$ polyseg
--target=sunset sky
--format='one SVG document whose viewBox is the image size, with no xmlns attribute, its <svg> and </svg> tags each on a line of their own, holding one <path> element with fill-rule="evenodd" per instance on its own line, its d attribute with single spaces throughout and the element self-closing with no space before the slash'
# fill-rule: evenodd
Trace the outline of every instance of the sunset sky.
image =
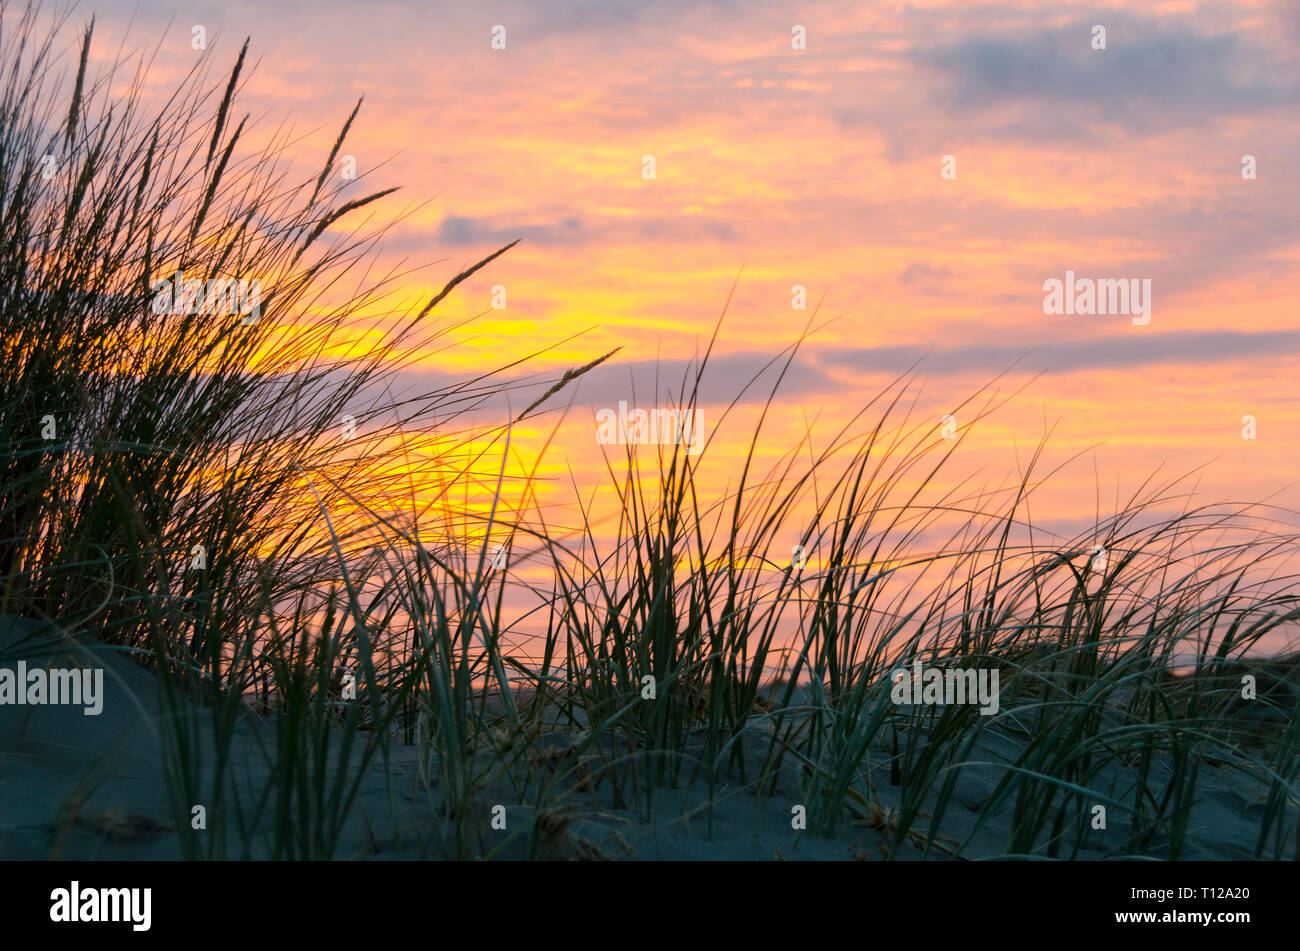
<svg viewBox="0 0 1300 951">
<path fill-rule="evenodd" d="M 1126 8 L 1092 4 L 657 2 L 553 0 L 543 3 L 329 2 L 285 5 L 278 13 L 248 2 L 196 3 L 177 16 L 160 0 L 95 7 L 97 57 L 160 46 L 149 86 L 167 90 L 193 65 L 192 26 L 204 25 L 216 68 L 229 69 L 246 34 L 253 39 L 242 101 L 263 140 L 289 124 L 304 176 L 314 175 L 359 95 L 366 99 L 346 146 L 361 174 L 350 196 L 401 184 L 402 190 L 371 207 L 376 222 L 413 210 L 378 246 L 383 266 L 421 266 L 401 292 L 425 300 L 458 270 L 518 237 L 522 243 L 459 288 L 439 309 L 446 320 L 482 315 L 455 334 L 458 346 L 427 356 L 412 385 L 461 379 L 571 337 L 531 365 L 546 380 L 619 346 L 620 354 L 581 381 L 548 461 L 597 479 L 593 414 L 622 400 L 651 406 L 655 374 L 675 382 L 704 346 L 738 276 L 705 389 L 704 426 L 760 367 L 798 337 L 820 299 L 819 325 L 788 375 L 765 441 L 772 456 L 787 450 L 814 416 L 827 436 L 897 374 L 921 360 L 914 419 L 937 419 L 1014 363 L 997 392 L 1026 391 L 973 431 L 961 449 L 964 470 L 995 482 L 1014 473 L 1049 427 L 1048 467 L 1084 453 L 1055 477 L 1033 515 L 1066 534 L 1094 520 L 1098 501 L 1128 496 L 1156 469 L 1172 478 L 1209 463 L 1194 481 L 1203 499 L 1263 500 L 1298 508 L 1300 335 L 1296 305 L 1300 194 L 1300 7 L 1290 3 L 1152 3 Z M 1077 277 L 1150 279 L 1152 320 L 1044 314 L 1044 280 Z M 719 433 L 711 476 L 725 483 L 748 443 L 747 429 Z M 525 443 L 550 431 L 559 413 L 518 434 Z M 808 310 L 791 308 L 793 285 L 807 287 Z M 506 287 L 507 309 L 491 310 L 493 285 Z M 1256 417 L 1257 439 L 1242 439 L 1243 415 Z M 1256 179 L 1243 179 L 1243 155 L 1255 156 Z M 491 48 L 494 26 L 505 26 L 505 50 Z M 1094 25 L 1106 27 L 1106 49 L 1093 49 Z M 807 49 L 792 49 L 793 27 L 804 27 Z M 944 155 L 955 158 L 955 179 L 941 177 Z M 655 178 L 643 178 L 643 156 L 654 156 Z"/>
</svg>

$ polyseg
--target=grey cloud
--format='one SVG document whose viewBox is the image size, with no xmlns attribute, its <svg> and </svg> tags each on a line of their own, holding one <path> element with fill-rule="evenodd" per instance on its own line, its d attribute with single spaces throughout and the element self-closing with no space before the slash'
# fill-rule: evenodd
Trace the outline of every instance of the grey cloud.
<svg viewBox="0 0 1300 951">
<path fill-rule="evenodd" d="M 914 371 L 919 378 L 974 377 L 960 381 L 963 386 L 978 387 L 1008 369 L 1021 376 L 1039 373 L 1058 374 L 1105 368 L 1137 368 L 1178 363 L 1212 365 L 1254 356 L 1264 358 L 1300 354 L 1300 331 L 1194 331 L 1151 334 L 1126 326 L 1123 334 L 1061 341 L 965 345 L 939 349 L 917 346 L 847 347 L 805 344 L 781 380 L 775 399 L 778 406 L 796 399 L 813 414 L 818 407 L 812 396 L 833 393 L 843 396 L 854 373 L 893 378 Z M 698 361 L 679 359 L 615 359 L 592 371 L 546 402 L 545 409 L 560 410 L 572 401 L 574 413 L 591 407 L 615 406 L 621 399 L 638 406 L 668 406 L 693 387 Z M 720 408 L 740 397 L 740 403 L 761 403 L 769 397 L 785 364 L 784 354 L 744 352 L 710 358 L 699 387 L 699 405 Z M 507 416 L 507 403 L 516 415 L 563 375 L 559 369 L 501 379 L 508 391 L 486 395 L 480 383 L 469 389 L 474 397 L 451 405 L 473 405 L 479 418 L 501 422 Z M 455 389 L 457 379 L 439 371 L 411 370 L 403 373 L 403 392 L 413 393 Z"/>
<path fill-rule="evenodd" d="M 438 244 L 457 246 L 487 244 L 503 245 L 520 238 L 534 244 L 549 245 L 579 243 L 586 239 L 587 233 L 582 220 L 572 216 L 564 218 L 554 225 L 510 225 L 498 224 L 482 219 L 452 215 L 448 215 L 441 223 L 436 236 Z"/>
<path fill-rule="evenodd" d="M 935 96 L 953 112 L 981 111 L 1012 103 L 1040 109 L 1029 122 L 1020 119 L 1004 127 L 1022 132 L 1076 134 L 1088 123 L 1119 123 L 1134 133 L 1204 123 L 1206 117 L 1251 114 L 1300 101 L 1300 90 L 1292 71 L 1264 48 L 1232 34 L 1206 35 L 1187 29 L 1168 30 L 1152 20 L 1098 13 L 1095 19 L 1107 27 L 1107 50 L 1091 49 L 1091 20 L 1052 30 L 980 36 L 947 45 L 915 50 L 911 57 L 917 65 L 935 71 L 941 80 Z"/>
<path fill-rule="evenodd" d="M 935 267 L 919 262 L 911 262 L 901 273 L 899 277 L 901 283 L 924 293 L 936 294 L 942 292 L 941 284 L 953 275 L 951 270 L 945 267 Z"/>
<path fill-rule="evenodd" d="M 870 372 L 896 372 L 921 360 L 920 372 L 932 375 L 978 372 L 991 376 L 1016 363 L 1021 372 L 1069 373 L 1087 369 L 1124 368 L 1180 363 L 1205 364 L 1228 362 L 1250 356 L 1267 357 L 1300 353 L 1300 331 L 1181 331 L 1151 334 L 1130 326 L 1127 318 L 1108 319 L 1117 327 L 1124 326 L 1123 334 L 1059 341 L 963 346 L 929 351 L 921 346 L 898 346 L 850 349 L 839 348 L 819 356 L 824 366 Z M 1108 317 L 1040 318 L 1044 320 L 1103 321 Z"/>
<path fill-rule="evenodd" d="M 421 231 L 431 242 L 443 246 L 501 246 L 522 237 L 526 243 L 543 246 L 561 246 L 646 239 L 654 241 L 672 241 L 696 239 L 731 241 L 736 239 L 735 229 L 722 218 L 702 215 L 678 216 L 639 216 L 632 220 L 618 219 L 592 219 L 571 214 L 556 217 L 556 225 L 523 224 L 513 225 L 498 220 L 454 215 L 446 216 L 433 236 Z M 403 234 L 401 247 L 417 247 L 417 233 Z M 399 246 L 391 243 L 385 247 Z"/>
</svg>

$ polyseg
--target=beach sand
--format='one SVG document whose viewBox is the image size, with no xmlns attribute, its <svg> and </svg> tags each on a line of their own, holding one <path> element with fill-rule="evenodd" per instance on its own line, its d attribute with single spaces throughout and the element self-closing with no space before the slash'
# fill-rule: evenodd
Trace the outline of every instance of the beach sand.
<svg viewBox="0 0 1300 951">
<path fill-rule="evenodd" d="M 518 754 L 542 765 L 527 788 L 501 780 L 479 791 L 466 805 L 461 846 L 472 854 L 506 859 L 839 860 L 884 858 L 902 787 L 891 785 L 888 749 L 871 748 L 863 764 L 875 789 L 873 799 L 852 800 L 829 836 L 793 826 L 800 801 L 800 765 L 786 758 L 772 794 L 761 796 L 733 775 L 709 791 L 703 770 L 684 763 L 677 788 L 647 784 L 618 804 L 597 760 L 577 755 L 576 736 L 553 732 Z M 40 627 L 23 620 L 7 627 L 0 649 L 0 665 L 96 666 L 104 669 L 103 710 L 88 717 L 79 706 L 0 706 L 0 857 L 4 859 L 152 860 L 182 858 L 164 770 L 164 737 L 158 678 L 119 650 L 91 642 L 32 640 Z M 394 739 L 387 765 L 379 754 L 369 763 L 332 857 L 339 859 L 455 858 L 455 835 L 435 765 L 424 766 L 420 748 Z M 893 857 L 899 859 L 996 858 L 1006 853 L 1016 806 L 1012 796 L 977 829 L 979 812 L 1028 738 L 1010 718 L 986 730 L 964 759 L 940 828 L 920 817 Z M 1207 761 L 1200 771 L 1181 859 L 1244 859 L 1252 857 L 1266 782 L 1230 764 Z M 251 711 L 241 717 L 230 748 L 231 773 L 252 804 L 273 776 L 274 723 Z M 1106 831 L 1092 832 L 1078 859 L 1114 858 L 1130 831 L 1124 808 L 1110 807 Z M 211 711 L 182 700 L 182 710 L 208 739 L 195 760 L 211 774 Z M 1132 800 L 1135 775 L 1118 768 L 1100 776 L 1097 785 L 1119 803 Z M 263 826 L 251 839 L 248 858 L 270 857 L 271 809 L 247 807 Z M 759 723 L 749 743 L 752 764 L 768 746 Z M 1155 858 L 1167 854 L 1157 834 L 1143 852 Z M 493 806 L 504 806 L 505 830 L 493 827 Z M 706 752 L 702 735 L 687 746 L 703 762 Z M 931 812 L 939 784 L 935 784 L 920 813 Z M 232 843 L 229 858 L 244 857 Z"/>
</svg>

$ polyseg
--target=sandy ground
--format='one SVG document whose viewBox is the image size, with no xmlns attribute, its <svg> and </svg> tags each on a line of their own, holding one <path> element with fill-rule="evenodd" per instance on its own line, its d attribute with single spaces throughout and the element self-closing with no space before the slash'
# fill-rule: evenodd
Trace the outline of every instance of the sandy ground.
<svg viewBox="0 0 1300 951">
<path fill-rule="evenodd" d="M 36 628 L 24 622 L 0 625 L 0 667 L 14 667 L 18 660 L 55 666 L 101 666 L 105 670 L 102 714 L 87 717 L 78 706 L 0 706 L 0 859 L 172 859 L 181 857 L 163 766 L 158 690 L 155 676 L 114 649 L 99 645 L 22 641 Z M 644 785 L 634 801 L 614 802 L 612 785 L 572 754 L 569 737 L 554 735 L 523 754 L 552 764 L 540 772 L 557 778 L 547 791 L 497 784 L 478 794 L 465 811 L 463 840 L 471 853 L 503 858 L 529 858 L 529 830 L 537 825 L 539 858 L 745 860 L 800 859 L 881 859 L 891 811 L 899 805 L 899 787 L 891 786 L 887 751 L 873 748 L 868 754 L 876 796 L 845 815 L 830 837 L 792 828 L 793 808 L 801 804 L 797 766 L 787 759 L 773 795 L 760 797 L 736 778 L 713 789 L 687 765 L 678 788 Z M 436 766 L 423 767 L 418 748 L 394 741 L 387 770 L 379 756 L 366 768 L 357 804 L 341 833 L 333 858 L 455 858 L 454 814 L 448 817 Z M 968 758 L 974 765 L 962 767 L 942 827 L 934 833 L 929 858 L 942 859 L 960 842 L 964 858 L 1004 855 L 1012 822 L 1013 800 L 977 830 L 978 812 L 1025 739 L 1011 730 L 990 731 Z M 1201 769 L 1183 859 L 1243 859 L 1253 854 L 1263 783 L 1223 764 Z M 237 727 L 231 751 L 232 770 L 252 804 L 271 774 L 272 724 L 251 713 Z M 1111 810 L 1107 829 L 1081 858 L 1112 857 L 1129 830 L 1123 810 Z M 263 832 L 254 837 L 251 858 L 270 855 L 271 805 L 247 807 L 247 817 L 261 816 Z M 921 859 L 930 821 L 921 819 L 894 859 Z M 1132 788 L 1133 778 L 1118 770 L 1103 782 L 1122 801 Z M 492 806 L 504 805 L 506 830 L 492 828 Z M 211 711 L 186 705 L 206 731 Z M 211 747 L 202 750 L 200 762 L 210 762 Z M 1162 855 L 1158 841 L 1147 854 Z"/>
</svg>

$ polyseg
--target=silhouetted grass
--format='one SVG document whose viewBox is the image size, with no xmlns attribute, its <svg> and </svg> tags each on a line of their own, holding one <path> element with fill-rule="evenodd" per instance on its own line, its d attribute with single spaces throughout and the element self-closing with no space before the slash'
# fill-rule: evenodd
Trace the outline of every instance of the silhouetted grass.
<svg viewBox="0 0 1300 951">
<path fill-rule="evenodd" d="M 416 746 L 431 824 L 389 831 L 427 850 L 439 839 L 460 858 L 501 853 L 486 833 L 490 789 L 535 806 L 527 851 L 540 855 L 578 794 L 649 815 L 664 807 L 663 791 L 702 782 L 774 796 L 779 776 L 796 775 L 812 834 L 832 835 L 852 821 L 882 830 L 890 856 L 910 841 L 929 854 L 970 856 L 971 843 L 944 835 L 963 774 L 991 768 L 998 777 L 977 811 L 976 831 L 1008 814 L 1002 853 L 1068 858 L 1103 842 L 1089 822 L 1098 804 L 1124 816 L 1122 843 L 1108 836 L 1104 853 L 1180 857 L 1205 763 L 1227 764 L 1260 784 L 1254 856 L 1295 855 L 1299 743 L 1295 659 L 1261 659 L 1259 641 L 1300 618 L 1290 558 L 1298 540 L 1262 507 L 1187 508 L 1177 485 L 1149 486 L 1084 536 L 1056 540 L 1031 524 L 1026 504 L 1040 483 L 1037 452 L 1017 483 L 977 491 L 943 473 L 959 443 L 912 416 L 910 369 L 817 450 L 811 432 L 765 473 L 756 471 L 764 424 L 801 339 L 773 360 L 776 384 L 758 396 L 752 379 L 711 428 L 717 434 L 744 400 L 763 409 L 742 463 L 672 446 L 606 460 L 620 515 L 611 535 L 585 507 L 578 532 L 555 531 L 523 479 L 523 504 L 505 503 L 511 420 L 473 442 L 456 420 L 503 386 L 492 374 L 436 392 L 394 398 L 407 357 L 443 332 L 429 314 L 449 291 L 500 252 L 459 274 L 426 304 L 366 319 L 400 276 L 389 274 L 332 304 L 326 291 L 360 268 L 381 232 L 342 235 L 336 226 L 389 191 L 346 196 L 330 170 L 357 112 L 351 113 L 319 174 L 297 182 L 278 148 L 248 156 L 236 104 L 247 43 L 227 78 L 209 86 L 210 54 L 154 114 L 137 79 L 123 98 L 109 93 L 109 74 L 86 76 L 87 27 L 71 89 L 53 74 L 60 26 L 42 33 L 38 11 L 5 12 L 0 127 L 0 437 L 0 574 L 4 612 L 49 619 L 70 634 L 88 632 L 155 662 L 165 706 L 166 773 L 182 855 L 332 858 L 366 770 L 388 769 L 395 743 Z M 890 672 L 916 658 L 932 666 L 998 669 L 1003 687 L 996 716 L 965 706 L 899 706 L 890 699 Z M 261 318 L 151 312 L 154 280 L 180 272 L 193 278 L 248 277 L 262 281 Z M 514 651 L 504 595 L 518 589 L 541 596 L 525 626 L 542 640 L 536 657 Z M 406 462 L 415 434 L 436 428 L 444 452 L 416 476 Z M 694 411 L 714 341 L 670 403 Z M 512 575 L 520 555 L 553 571 L 545 592 Z M 253 736 L 260 769 L 236 769 L 236 745 Z M 188 811 L 196 801 L 213 805 L 206 834 L 192 833 Z M 513 423 L 595 364 L 565 373 Z M 964 431 L 1001 403 L 986 390 Z M 1256 701 L 1241 700 L 1243 674 L 1264 684 Z M 720 496 L 704 489 L 719 466 L 731 477 Z M 466 503 L 487 479 L 490 511 Z M 807 565 L 791 561 L 796 542 L 811 553 Z M 355 417 L 356 437 L 341 438 L 344 416 Z M 896 789 L 897 806 L 881 805 L 883 785 Z"/>
</svg>

